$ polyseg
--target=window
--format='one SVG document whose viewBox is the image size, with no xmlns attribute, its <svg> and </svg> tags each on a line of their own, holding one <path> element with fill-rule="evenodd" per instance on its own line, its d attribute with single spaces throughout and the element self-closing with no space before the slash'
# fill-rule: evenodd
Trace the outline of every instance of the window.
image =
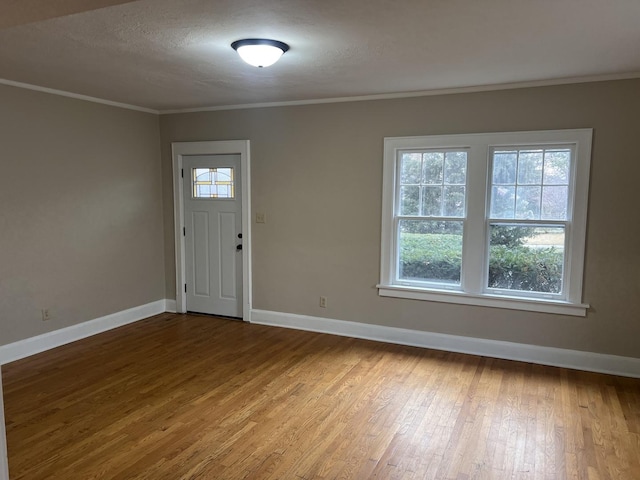
<svg viewBox="0 0 640 480">
<path fill-rule="evenodd" d="M 385 138 L 380 295 L 576 315 L 585 315 L 587 306 L 581 303 L 589 168 L 592 130 L 571 130 L 391 138 Z"/>
<path fill-rule="evenodd" d="M 193 190 L 192 194 L 193 198 L 225 198 L 232 199 L 235 197 L 234 188 L 234 171 L 233 167 L 214 168 L 206 168 L 192 168 L 192 184 Z"/>
</svg>

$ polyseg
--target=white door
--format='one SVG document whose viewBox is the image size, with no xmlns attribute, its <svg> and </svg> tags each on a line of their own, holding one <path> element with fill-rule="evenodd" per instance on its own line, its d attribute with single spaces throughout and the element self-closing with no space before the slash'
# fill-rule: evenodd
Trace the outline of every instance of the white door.
<svg viewBox="0 0 640 480">
<path fill-rule="evenodd" d="M 240 155 L 190 155 L 183 157 L 183 199 L 185 224 L 183 233 L 185 241 L 186 305 L 187 311 L 234 317 L 242 317 L 242 204 Z"/>
</svg>

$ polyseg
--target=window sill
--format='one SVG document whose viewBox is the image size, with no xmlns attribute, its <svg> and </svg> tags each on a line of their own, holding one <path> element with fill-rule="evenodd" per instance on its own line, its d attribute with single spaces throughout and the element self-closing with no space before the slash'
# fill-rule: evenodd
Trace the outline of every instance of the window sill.
<svg viewBox="0 0 640 480">
<path fill-rule="evenodd" d="M 381 296 L 440 302 L 519 310 L 585 317 L 589 305 L 562 301 L 500 296 L 487 294 L 481 295 L 475 295 L 456 291 L 434 290 L 428 290 L 414 287 L 390 285 L 376 285 Z"/>
</svg>

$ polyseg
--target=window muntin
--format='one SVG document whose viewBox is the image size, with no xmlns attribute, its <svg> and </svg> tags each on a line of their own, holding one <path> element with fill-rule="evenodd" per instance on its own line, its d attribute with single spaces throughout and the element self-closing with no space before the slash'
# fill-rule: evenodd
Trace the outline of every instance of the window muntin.
<svg viewBox="0 0 640 480">
<path fill-rule="evenodd" d="M 592 130 L 569 130 L 386 138 L 384 165 L 380 296 L 387 296 L 585 316 L 588 305 L 582 304 L 582 285 Z M 456 246 L 452 256 L 462 254 L 459 279 L 448 270 L 434 270 L 434 265 L 407 265 L 417 257 L 406 247 L 411 243 L 435 244 L 437 239 L 445 239 L 455 226 L 441 222 L 460 222 L 460 241 L 448 243 Z M 445 181 L 445 166 L 440 155 L 450 151 L 466 152 L 465 185 Z M 506 249 L 499 239 L 506 229 L 521 235 L 520 256 L 526 261 L 511 265 L 500 251 Z M 443 201 L 446 186 L 464 186 L 464 210 L 449 217 Z M 404 154 L 407 164 L 403 170 L 401 163 Z M 418 187 L 401 192 L 401 187 Z M 537 267 L 528 269 L 527 262 Z"/>
<path fill-rule="evenodd" d="M 465 215 L 466 191 L 467 152 L 463 150 L 441 150 L 398 151 L 398 183 L 397 188 L 398 194 L 396 217 L 396 242 L 397 246 L 396 281 L 402 283 L 434 283 L 440 288 L 459 288 L 461 276 L 462 256 L 463 221 Z"/>
<path fill-rule="evenodd" d="M 211 168 L 197 167 L 192 169 L 192 198 L 202 198 L 231 199 L 235 198 L 235 191 L 234 168 L 230 167 Z"/>
</svg>

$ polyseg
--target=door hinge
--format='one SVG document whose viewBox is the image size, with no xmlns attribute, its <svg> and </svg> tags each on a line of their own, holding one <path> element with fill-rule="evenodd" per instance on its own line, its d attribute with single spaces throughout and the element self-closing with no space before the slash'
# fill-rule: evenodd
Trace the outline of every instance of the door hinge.
<svg viewBox="0 0 640 480">
<path fill-rule="evenodd" d="M 181 178 L 184 178 L 184 169 L 181 169 Z"/>
<path fill-rule="evenodd" d="M 187 291 L 187 285 L 185 282 L 184 288 L 185 294 Z"/>
<path fill-rule="evenodd" d="M 186 227 L 183 227 L 183 236 L 186 236 Z"/>
</svg>

